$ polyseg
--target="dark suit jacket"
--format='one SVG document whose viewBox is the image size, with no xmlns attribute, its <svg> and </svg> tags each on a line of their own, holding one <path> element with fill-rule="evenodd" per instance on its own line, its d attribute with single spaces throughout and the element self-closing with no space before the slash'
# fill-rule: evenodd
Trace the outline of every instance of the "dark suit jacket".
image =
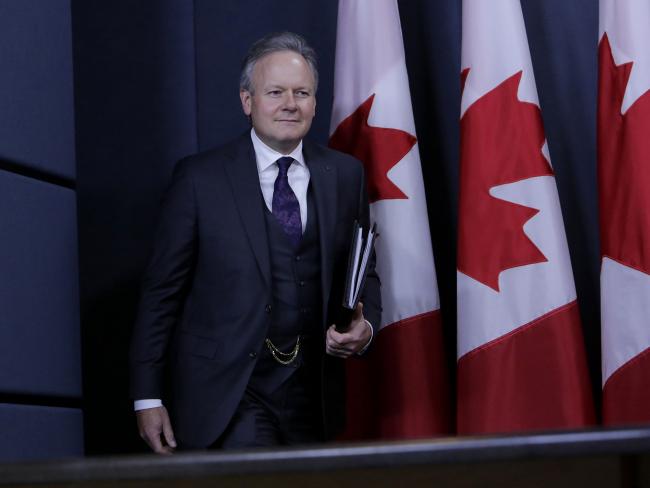
<svg viewBox="0 0 650 488">
<path fill-rule="evenodd" d="M 143 280 L 141 300 L 131 348 L 131 391 L 133 399 L 164 398 L 163 373 L 168 370 L 171 377 L 171 392 L 172 420 L 177 440 L 186 447 L 206 447 L 222 433 L 241 399 L 267 335 L 272 299 L 270 262 L 259 179 L 250 133 L 246 134 L 228 145 L 184 159 L 176 166 L 171 184 L 164 199 L 152 256 Z M 352 223 L 356 219 L 368 224 L 368 206 L 362 165 L 351 157 L 304 140 L 303 153 L 310 172 L 310 189 L 315 199 L 318 217 L 321 258 L 322 299 L 326 312 L 322 319 L 323 331 L 340 303 Z M 340 425 L 343 400 L 339 397 L 343 384 L 342 361 L 323 355 L 322 375 L 324 402 L 325 430 L 330 434 Z M 379 326 L 381 312 L 379 282 L 373 267 L 367 279 L 364 297 L 364 314 L 374 327 Z"/>
</svg>

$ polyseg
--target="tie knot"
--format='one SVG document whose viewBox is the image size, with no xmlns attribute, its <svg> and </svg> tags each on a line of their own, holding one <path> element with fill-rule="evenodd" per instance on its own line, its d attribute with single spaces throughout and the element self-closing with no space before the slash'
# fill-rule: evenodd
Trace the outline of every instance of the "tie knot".
<svg viewBox="0 0 650 488">
<path fill-rule="evenodd" d="M 276 161 L 278 165 L 280 175 L 286 175 L 289 167 L 294 161 L 294 159 L 290 157 L 282 157 Z"/>
</svg>

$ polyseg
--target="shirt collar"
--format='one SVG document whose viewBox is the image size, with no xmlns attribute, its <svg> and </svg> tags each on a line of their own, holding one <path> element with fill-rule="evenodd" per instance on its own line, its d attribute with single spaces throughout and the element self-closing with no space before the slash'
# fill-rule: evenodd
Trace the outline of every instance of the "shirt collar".
<svg viewBox="0 0 650 488">
<path fill-rule="evenodd" d="M 251 137 L 256 157 L 256 161 L 258 169 L 258 173 L 265 171 L 270 166 L 276 162 L 280 158 L 286 156 L 292 157 L 296 161 L 302 166 L 305 166 L 305 163 L 302 151 L 303 144 L 301 140 L 296 148 L 290 154 L 281 154 L 270 147 L 263 142 L 256 133 L 254 127 L 251 130 Z"/>
</svg>

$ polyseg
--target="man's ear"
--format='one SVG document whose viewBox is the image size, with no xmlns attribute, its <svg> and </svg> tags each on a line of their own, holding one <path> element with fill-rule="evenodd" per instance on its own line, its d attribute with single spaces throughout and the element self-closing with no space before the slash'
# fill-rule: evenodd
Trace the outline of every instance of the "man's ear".
<svg viewBox="0 0 650 488">
<path fill-rule="evenodd" d="M 242 108 L 245 114 L 245 115 L 250 116 L 251 114 L 251 100 L 252 96 L 250 92 L 246 90 L 242 89 L 240 91 L 240 97 L 242 105 Z"/>
</svg>

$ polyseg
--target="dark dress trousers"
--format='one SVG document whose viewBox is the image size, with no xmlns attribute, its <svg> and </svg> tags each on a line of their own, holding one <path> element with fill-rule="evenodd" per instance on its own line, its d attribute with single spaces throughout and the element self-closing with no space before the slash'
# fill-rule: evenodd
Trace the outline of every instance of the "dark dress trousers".
<svg viewBox="0 0 650 488">
<path fill-rule="evenodd" d="M 164 199 L 151 259 L 143 280 L 141 299 L 131 347 L 131 392 L 133 399 L 162 398 L 170 408 L 177 441 L 184 448 L 204 448 L 214 443 L 225 431 L 236 412 L 249 395 L 283 385 L 293 369 L 278 364 L 278 369 L 270 363 L 265 338 L 274 338 L 285 351 L 298 330 L 307 337 L 298 365 L 308 364 L 309 368 L 295 368 L 318 384 L 318 430 L 330 438 L 342 425 L 344 408 L 343 360 L 324 355 L 324 334 L 340 306 L 351 229 L 355 218 L 368 226 L 368 205 L 362 166 L 355 158 L 303 140 L 303 154 L 310 173 L 307 238 L 310 222 L 316 226 L 310 230 L 317 246 L 309 248 L 318 255 L 317 285 L 300 277 L 314 278 L 314 269 L 307 264 L 291 268 L 298 282 L 289 283 L 286 267 L 286 250 L 267 216 L 268 211 L 262 201 L 257 165 L 249 132 L 228 145 L 181 160 L 175 169 L 172 181 Z M 381 316 L 379 281 L 372 265 L 363 296 L 365 319 L 378 328 Z M 270 408 L 283 408 L 264 391 L 260 398 L 271 398 Z M 169 395 L 165 386 L 165 374 L 171 376 Z M 311 314 L 307 321 L 295 313 Z"/>
</svg>

